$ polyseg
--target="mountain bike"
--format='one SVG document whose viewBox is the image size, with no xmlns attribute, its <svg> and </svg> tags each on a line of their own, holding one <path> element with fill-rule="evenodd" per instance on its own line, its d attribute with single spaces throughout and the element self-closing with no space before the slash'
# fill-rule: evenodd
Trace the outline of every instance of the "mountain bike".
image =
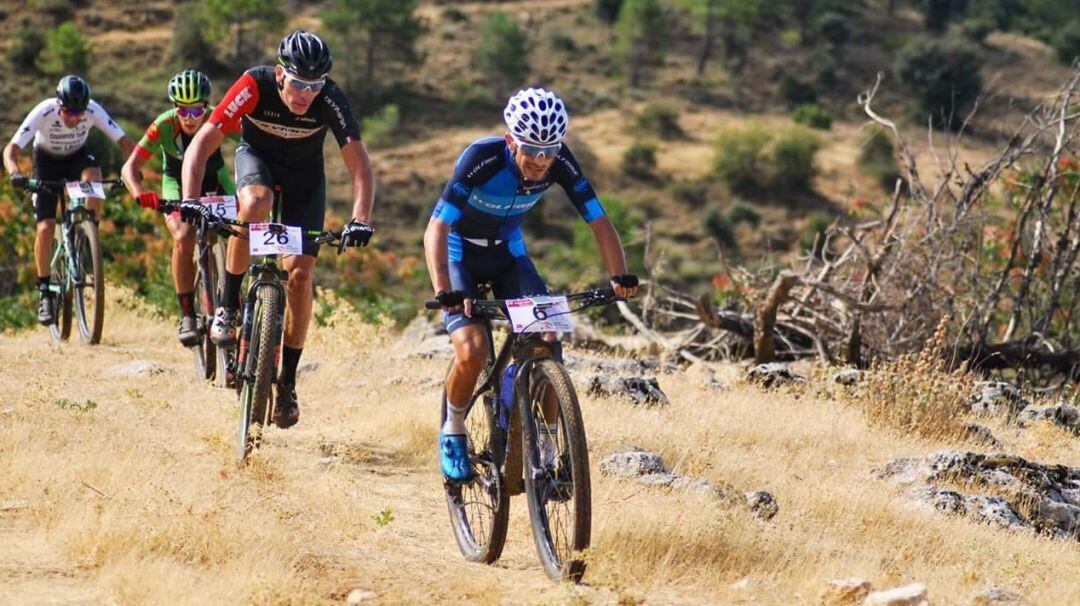
<svg viewBox="0 0 1080 606">
<path fill-rule="evenodd" d="M 501 556 L 509 526 L 509 497 L 525 492 L 536 550 L 549 578 L 579 582 L 586 568 L 583 552 L 589 547 L 591 528 L 591 496 L 586 435 L 575 389 L 561 361 L 561 344 L 543 339 L 542 333 L 554 327 L 547 323 L 560 316 L 567 322 L 557 330 L 568 330 L 568 314 L 621 300 L 609 289 L 594 289 L 558 297 L 539 297 L 511 300 L 474 299 L 472 317 L 483 319 L 490 356 L 466 408 L 468 450 L 474 478 L 466 483 L 444 481 L 448 509 L 456 540 L 463 555 L 470 561 L 493 563 Z M 492 320 L 509 320 L 510 330 L 496 354 Z M 543 435 L 542 426 L 557 424 L 553 442 Z M 427 301 L 426 309 L 439 309 L 438 301 Z"/>
<path fill-rule="evenodd" d="M 93 182 L 75 182 L 29 179 L 28 190 L 35 193 L 48 192 L 57 196 L 60 204 L 59 237 L 54 238 L 49 290 L 55 305 L 55 322 L 49 326 L 54 341 L 68 340 L 71 332 L 73 307 L 82 341 L 88 344 L 99 344 L 102 335 L 104 310 L 104 269 L 97 223 L 97 218 L 84 202 L 88 196 L 105 198 L 104 186 L 108 185 L 115 189 L 123 184 L 119 179 Z"/>
<path fill-rule="evenodd" d="M 199 380 L 214 381 L 219 387 L 234 387 L 228 369 L 233 363 L 234 351 L 228 348 L 218 348 L 208 336 L 210 326 L 223 289 L 225 268 L 225 239 L 231 235 L 240 235 L 227 221 L 220 221 L 210 224 L 199 224 L 194 226 L 196 243 L 195 260 L 196 273 L 193 302 L 200 342 L 190 347 L 194 358 L 196 375 Z M 202 203 L 212 204 L 218 218 L 227 219 L 224 211 L 225 205 L 220 202 L 221 197 L 211 196 L 199 199 Z M 158 210 L 164 214 L 179 212 L 180 200 L 161 200 Z"/>
<path fill-rule="evenodd" d="M 230 234 L 247 239 L 252 255 L 261 258 L 250 265 L 248 272 L 250 277 L 243 304 L 243 321 L 239 331 L 239 345 L 234 362 L 227 368 L 233 375 L 240 403 L 237 449 L 238 462 L 243 463 L 252 452 L 260 446 L 264 428 L 269 425 L 274 414 L 273 385 L 278 383 L 278 367 L 283 336 L 288 273 L 277 265 L 277 259 L 284 254 L 299 254 L 304 244 L 339 244 L 342 231 L 306 231 L 278 223 L 282 199 L 281 189 L 275 187 L 273 209 L 269 223 L 259 223 L 231 220 L 214 216 L 207 222 L 213 230 L 222 225 L 230 226 Z M 231 226 L 248 227 L 248 235 L 237 232 Z M 266 254 L 267 246 L 279 252 Z"/>
</svg>

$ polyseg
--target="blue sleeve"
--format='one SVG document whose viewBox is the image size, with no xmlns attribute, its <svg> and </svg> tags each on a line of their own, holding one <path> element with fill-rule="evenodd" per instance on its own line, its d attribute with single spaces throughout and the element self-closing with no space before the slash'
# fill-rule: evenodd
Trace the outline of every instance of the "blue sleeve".
<svg viewBox="0 0 1080 606">
<path fill-rule="evenodd" d="M 493 152 L 492 146 L 475 143 L 465 149 L 456 161 L 454 171 L 433 210 L 431 217 L 442 221 L 454 227 L 460 219 L 475 186 L 483 182 L 500 156 Z"/>
<path fill-rule="evenodd" d="M 578 163 L 565 143 L 560 150 L 552 170 L 555 171 L 554 180 L 560 184 L 579 213 L 586 222 L 590 223 L 602 217 L 606 214 L 593 188 L 584 175 Z"/>
</svg>

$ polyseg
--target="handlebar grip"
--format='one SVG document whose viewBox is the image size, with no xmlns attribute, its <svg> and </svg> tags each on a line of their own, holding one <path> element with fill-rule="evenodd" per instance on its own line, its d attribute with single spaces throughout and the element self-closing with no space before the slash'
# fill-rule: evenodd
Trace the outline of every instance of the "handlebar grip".
<svg viewBox="0 0 1080 606">
<path fill-rule="evenodd" d="M 429 300 L 424 303 L 425 309 L 434 310 L 441 309 L 443 305 L 436 300 Z"/>
</svg>

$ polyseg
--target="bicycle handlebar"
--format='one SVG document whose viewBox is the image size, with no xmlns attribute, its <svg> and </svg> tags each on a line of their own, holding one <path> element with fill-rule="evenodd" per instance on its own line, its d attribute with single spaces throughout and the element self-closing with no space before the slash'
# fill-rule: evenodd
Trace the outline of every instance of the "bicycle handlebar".
<svg viewBox="0 0 1080 606">
<path fill-rule="evenodd" d="M 32 178 L 27 181 L 27 190 L 34 192 L 38 192 L 42 190 L 52 190 L 56 188 L 64 189 L 69 181 L 65 180 L 44 180 Z M 114 179 L 104 179 L 96 181 L 104 186 L 109 186 L 109 191 L 116 190 L 123 186 L 123 181 L 118 178 Z"/>
<path fill-rule="evenodd" d="M 582 305 L 570 311 L 573 312 L 597 305 L 606 305 L 626 299 L 616 296 L 611 286 L 602 287 L 565 295 L 568 302 L 581 301 Z M 506 303 L 509 299 L 475 299 L 472 303 L 472 317 L 486 319 L 507 318 Z M 425 301 L 425 309 L 432 310 L 442 309 L 442 305 L 436 300 Z"/>
<path fill-rule="evenodd" d="M 237 220 L 212 215 L 206 223 L 207 228 L 226 234 L 246 239 L 247 235 L 237 231 L 234 227 L 246 227 L 257 222 Z M 341 230 L 328 230 L 317 233 L 303 233 L 304 242 L 310 244 L 335 244 L 341 240 Z M 159 212 L 165 213 L 180 212 L 181 200 L 160 200 L 158 207 Z"/>
</svg>

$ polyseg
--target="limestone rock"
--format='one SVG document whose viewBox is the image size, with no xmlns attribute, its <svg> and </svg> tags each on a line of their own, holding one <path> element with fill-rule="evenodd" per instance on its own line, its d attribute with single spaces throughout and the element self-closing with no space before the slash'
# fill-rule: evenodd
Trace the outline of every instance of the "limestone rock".
<svg viewBox="0 0 1080 606">
<path fill-rule="evenodd" d="M 309 360 L 299 363 L 296 369 L 296 373 L 297 377 L 307 375 L 316 372 L 320 366 L 320 362 L 313 360 Z"/>
<path fill-rule="evenodd" d="M 104 378 L 126 378 L 143 377 L 155 375 L 165 372 L 165 368 L 156 362 L 145 360 L 136 360 L 131 362 L 112 367 L 104 371 L 101 375 Z"/>
<path fill-rule="evenodd" d="M 747 380 L 760 386 L 766 389 L 772 388 L 787 384 L 806 381 L 806 377 L 800 374 L 791 371 L 787 365 L 782 363 L 768 363 L 755 366 L 750 369 L 747 374 Z"/>
<path fill-rule="evenodd" d="M 350 606 L 355 606 L 364 602 L 375 600 L 379 597 L 374 591 L 364 588 L 354 588 L 348 595 L 345 602 Z"/>
<path fill-rule="evenodd" d="M 869 593 L 863 602 L 864 606 L 929 606 L 926 584 L 918 583 L 912 584 L 887 590 Z"/>
<path fill-rule="evenodd" d="M 845 368 L 833 373 L 831 377 L 831 381 L 838 384 L 846 386 L 853 386 L 862 381 L 864 375 L 864 371 L 853 368 Z"/>
<path fill-rule="evenodd" d="M 663 474 L 668 473 L 660 456 L 654 453 L 648 452 L 632 446 L 630 450 L 610 455 L 601 462 L 599 467 L 602 474 L 606 475 L 634 477 L 655 474 Z"/>
<path fill-rule="evenodd" d="M 669 400 L 660 387 L 657 379 L 640 377 L 622 377 L 598 374 L 590 377 L 588 381 L 587 394 L 594 396 L 622 398 L 631 401 L 634 405 L 661 406 L 668 404 Z"/>
<path fill-rule="evenodd" d="M 990 587 L 981 594 L 977 595 L 972 601 L 972 606 L 994 606 L 1023 604 L 1023 599 L 1021 595 L 1006 589 L 995 587 Z"/>
<path fill-rule="evenodd" d="M 1002 448 L 1002 444 L 993 434 L 990 429 L 982 425 L 975 423 L 969 423 L 965 425 L 965 431 L 967 436 L 983 444 L 992 448 L 998 449 Z"/>
<path fill-rule="evenodd" d="M 971 412 L 978 414 L 988 414 L 992 415 L 1003 414 L 1012 417 L 1031 404 L 1023 398 L 1018 388 L 1010 383 L 998 381 L 985 381 L 977 384 L 978 391 L 971 396 Z"/>
<path fill-rule="evenodd" d="M 847 578 L 830 580 L 819 596 L 820 606 L 847 606 L 861 603 L 872 590 L 871 583 L 862 578 L 851 577 Z"/>
<path fill-rule="evenodd" d="M 1045 406 L 1041 407 L 1031 406 L 1026 408 L 1019 414 L 1018 421 L 1023 425 L 1041 421 L 1046 421 L 1080 435 L 1080 409 L 1065 403 L 1054 406 Z"/>
</svg>

